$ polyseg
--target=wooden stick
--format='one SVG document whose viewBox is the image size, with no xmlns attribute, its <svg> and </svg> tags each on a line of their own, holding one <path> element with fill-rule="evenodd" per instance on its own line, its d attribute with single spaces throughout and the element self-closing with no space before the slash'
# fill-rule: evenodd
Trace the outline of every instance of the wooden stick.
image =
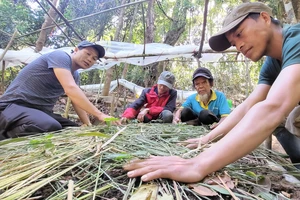
<svg viewBox="0 0 300 200">
<path fill-rule="evenodd" d="M 191 154 L 192 153 L 199 151 L 203 149 L 209 145 L 211 145 L 209 144 L 219 138 L 224 136 L 224 134 L 219 134 L 221 135 L 218 135 L 212 139 L 207 142 L 206 144 L 202 145 L 201 143 L 201 139 L 202 135 L 199 139 L 198 145 L 196 149 L 191 150 L 188 152 L 184 154 L 183 155 L 184 158 Z"/>
<path fill-rule="evenodd" d="M 64 116 L 66 118 L 68 118 L 69 114 L 69 112 L 71 104 L 71 100 L 68 96 L 66 105 L 65 109 Z"/>
<path fill-rule="evenodd" d="M 237 198 L 233 192 L 232 192 L 230 188 L 228 188 L 228 187 L 220 177 L 218 174 L 217 176 L 227 191 L 230 193 L 234 200 L 239 200 L 239 198 Z"/>
<path fill-rule="evenodd" d="M 68 193 L 67 200 L 72 200 L 73 198 L 74 183 L 73 180 L 69 180 L 68 187 Z"/>
<path fill-rule="evenodd" d="M 17 29 L 16 29 L 13 34 L 8 44 L 0 57 L 0 61 L 3 59 L 6 53 L 12 44 L 13 41 L 17 33 Z M 4 88 L 4 79 L 5 75 L 4 77 L 5 66 L 5 62 L 3 62 L 2 71 L 2 85 Z"/>
<path fill-rule="evenodd" d="M 119 131 L 107 141 L 101 146 L 101 150 L 102 149 L 114 140 L 120 133 L 124 131 L 127 127 L 126 126 Z"/>
</svg>

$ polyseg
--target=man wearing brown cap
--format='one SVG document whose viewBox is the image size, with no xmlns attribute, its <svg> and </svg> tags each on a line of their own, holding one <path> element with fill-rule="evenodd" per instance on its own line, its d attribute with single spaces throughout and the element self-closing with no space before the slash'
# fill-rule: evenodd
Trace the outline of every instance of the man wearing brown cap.
<svg viewBox="0 0 300 200">
<path fill-rule="evenodd" d="M 4 139 L 30 135 L 37 133 L 54 131 L 59 130 L 65 127 L 74 126 L 78 126 L 77 124 L 57 114 L 54 114 L 52 110 L 57 100 L 62 94 L 66 93 L 71 100 L 75 110 L 83 124 L 90 124 L 89 118 L 87 112 L 102 121 L 109 116 L 99 111 L 88 99 L 79 87 L 79 78 L 78 69 L 87 69 L 96 63 L 97 60 L 105 55 L 105 51 L 103 47 L 97 44 L 86 41 L 82 41 L 75 49 L 73 53 L 70 55 L 63 51 L 57 50 L 43 55 L 27 65 L 20 71 L 18 75 L 10 85 L 0 99 L 0 140 Z"/>
<path fill-rule="evenodd" d="M 210 128 L 212 129 L 218 126 L 229 114 L 230 110 L 226 97 L 222 92 L 212 89 L 214 81 L 214 79 L 210 70 L 204 67 L 199 67 L 194 71 L 192 79 L 193 85 L 197 92 L 194 94 L 190 95 L 182 105 L 176 112 L 174 118 L 173 123 L 184 122 L 188 124 L 195 125 L 211 125 Z"/>
<path fill-rule="evenodd" d="M 192 159 L 183 159 L 179 157 L 152 157 L 142 162 L 137 160 L 123 167 L 129 171 L 127 176 L 131 177 L 142 176 L 141 179 L 147 181 L 158 178 L 168 178 L 185 182 L 193 182 L 201 180 L 207 175 L 235 161 L 249 153 L 261 144 L 274 131 L 296 106 L 300 101 L 300 24 L 295 25 L 283 28 L 278 21 L 274 19 L 270 8 L 262 3 L 257 2 L 253 3 L 244 3 L 232 10 L 227 16 L 224 21 L 223 28 L 216 34 L 210 38 L 209 43 L 212 49 L 218 51 L 222 51 L 233 45 L 248 58 L 256 62 L 264 56 L 267 56 L 260 73 L 259 83 L 251 95 L 228 116 L 225 121 L 203 138 L 201 140 L 203 144 L 219 136 L 224 136 L 221 140 Z M 300 145 L 299 138 L 284 129 L 278 131 L 280 136 L 277 136 L 294 163 L 300 163 Z M 289 141 L 290 148 L 287 147 Z"/>
<path fill-rule="evenodd" d="M 147 88 L 143 90 L 139 98 L 134 102 L 126 109 L 122 115 L 121 121 L 124 122 L 128 121 L 130 119 L 136 119 L 140 122 L 148 123 L 153 120 L 160 119 L 164 123 L 171 123 L 173 119 L 173 113 L 176 107 L 177 91 L 173 89 L 175 81 L 175 76 L 171 72 L 167 71 L 163 71 L 158 78 L 157 85 L 155 85 L 151 88 Z"/>
</svg>

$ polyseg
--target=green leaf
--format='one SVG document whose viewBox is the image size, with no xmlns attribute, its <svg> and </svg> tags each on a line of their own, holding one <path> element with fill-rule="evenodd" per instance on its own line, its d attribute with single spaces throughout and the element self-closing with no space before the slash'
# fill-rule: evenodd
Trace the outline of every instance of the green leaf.
<svg viewBox="0 0 300 200">
<path fill-rule="evenodd" d="M 46 141 L 37 139 L 33 139 L 31 140 L 30 140 L 29 144 L 31 145 L 35 145 L 44 143 Z"/>
<path fill-rule="evenodd" d="M 222 194 L 229 195 L 230 195 L 230 194 L 228 190 L 217 185 L 211 185 L 210 187 L 216 191 Z"/>
<path fill-rule="evenodd" d="M 203 185 L 216 191 L 222 194 L 228 195 L 232 195 L 229 192 L 229 191 L 222 187 L 217 185 L 199 184 L 202 185 Z M 243 195 L 233 192 L 235 196 L 240 197 L 245 199 L 249 199 L 253 200 L 252 199 L 254 200 L 254 198 L 247 196 Z"/>
<path fill-rule="evenodd" d="M 256 196 L 263 198 L 265 200 L 273 200 L 277 199 L 276 196 L 273 195 L 269 193 L 265 192 L 262 192 L 260 193 Z"/>
<path fill-rule="evenodd" d="M 250 177 L 255 178 L 258 176 L 253 172 L 251 171 L 247 171 L 245 174 Z"/>
<path fill-rule="evenodd" d="M 45 148 L 50 149 L 48 148 L 53 148 L 55 146 L 52 142 L 48 142 L 45 144 Z"/>
<path fill-rule="evenodd" d="M 109 159 L 111 159 L 119 161 L 125 159 L 131 159 L 133 156 L 131 154 L 123 153 L 115 153 L 113 154 L 108 154 L 106 157 Z"/>
<path fill-rule="evenodd" d="M 0 146 L 11 143 L 23 141 L 28 140 L 27 138 L 11 138 L 13 139 L 8 139 L 0 142 Z"/>
<path fill-rule="evenodd" d="M 47 139 L 51 139 L 54 135 L 53 134 L 49 134 L 44 137 Z"/>
<path fill-rule="evenodd" d="M 104 118 L 105 123 L 106 122 L 110 122 L 117 121 L 120 119 L 114 117 L 110 117 L 108 118 Z"/>
<path fill-rule="evenodd" d="M 99 132 L 90 132 L 88 133 L 81 133 L 76 135 L 79 136 L 95 136 L 107 138 L 111 137 L 106 134 Z"/>
<path fill-rule="evenodd" d="M 262 184 L 265 180 L 266 179 L 265 176 L 261 175 L 258 175 L 257 178 L 258 184 Z"/>
</svg>

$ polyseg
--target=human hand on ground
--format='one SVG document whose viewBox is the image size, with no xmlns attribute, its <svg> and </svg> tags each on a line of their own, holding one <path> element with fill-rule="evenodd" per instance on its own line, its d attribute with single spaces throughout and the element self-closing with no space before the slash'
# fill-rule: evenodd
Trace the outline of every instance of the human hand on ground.
<svg viewBox="0 0 300 200">
<path fill-rule="evenodd" d="M 205 174 L 201 174 L 201 168 L 197 162 L 196 158 L 188 159 L 184 159 L 180 157 L 176 156 L 151 156 L 150 158 L 142 160 L 134 160 L 127 164 L 123 166 L 124 170 L 129 171 L 127 174 L 129 178 L 141 176 L 142 181 L 148 181 L 160 178 L 168 178 L 177 181 L 184 182 L 188 182 L 190 183 L 199 181 L 204 178 Z"/>
<path fill-rule="evenodd" d="M 127 124 L 129 119 L 125 117 L 122 117 L 120 121 L 122 125 L 123 124 Z"/>
<path fill-rule="evenodd" d="M 213 123 L 210 127 L 211 130 L 215 128 L 219 125 L 219 123 L 215 123 L 217 122 Z"/>
<path fill-rule="evenodd" d="M 82 124 L 81 127 L 88 127 L 93 125 L 89 122 L 89 123 Z"/>
<path fill-rule="evenodd" d="M 105 118 L 114 118 L 111 116 L 107 115 L 103 113 L 101 113 L 98 117 L 99 120 L 103 122 L 105 122 Z M 118 121 L 111 121 L 111 124 L 114 125 L 122 125 L 120 120 L 116 120 Z"/>
<path fill-rule="evenodd" d="M 202 145 L 207 144 L 208 142 L 207 138 L 204 136 L 205 137 L 197 138 L 193 138 L 186 140 L 179 144 L 181 144 L 185 146 L 190 149 L 196 149 L 199 145 L 199 141 L 201 144 Z"/>
<path fill-rule="evenodd" d="M 113 126 L 114 125 L 122 125 L 122 124 L 120 120 L 116 120 L 118 121 L 113 121 L 111 122 Z"/>
<path fill-rule="evenodd" d="M 179 123 L 180 122 L 181 122 L 180 118 L 176 116 L 175 116 L 172 123 L 175 124 Z"/>
<path fill-rule="evenodd" d="M 149 111 L 149 109 L 144 109 L 141 111 L 140 112 L 137 117 L 137 120 L 140 122 L 144 122 L 144 117 Z"/>
</svg>

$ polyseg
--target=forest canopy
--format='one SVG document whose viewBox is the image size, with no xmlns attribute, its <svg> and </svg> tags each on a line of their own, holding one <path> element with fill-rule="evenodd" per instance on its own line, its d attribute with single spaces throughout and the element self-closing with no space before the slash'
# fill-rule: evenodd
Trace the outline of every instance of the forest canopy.
<svg viewBox="0 0 300 200">
<path fill-rule="evenodd" d="M 1 0 L 0 5 L 0 48 L 5 49 L 15 33 L 9 49 L 16 50 L 31 46 L 35 47 L 37 53 L 44 47 L 56 48 L 76 45 L 82 39 L 93 41 L 114 41 L 127 42 L 135 44 L 154 43 L 163 43 L 176 46 L 191 44 L 200 46 L 203 31 L 204 35 L 203 42 L 207 44 L 209 37 L 220 28 L 225 15 L 235 6 L 246 1 L 238 1 L 234 0 L 222 1 L 218 0 L 208 1 L 207 12 L 205 17 L 205 1 L 195 0 L 142 0 L 138 1 L 130 0 L 51 0 Z M 94 70 L 82 73 L 81 84 L 92 84 L 104 82 L 108 85 L 110 81 L 121 77 L 145 87 L 153 84 L 162 70 L 171 70 L 176 76 L 176 89 L 192 90 L 191 77 L 193 72 L 199 65 L 209 68 L 215 76 L 215 88 L 223 91 L 227 94 L 239 94 L 247 96 L 257 83 L 258 75 L 262 62 L 254 63 L 237 53 L 225 54 L 218 62 L 204 63 L 198 63 L 196 59 L 179 58 L 157 63 L 142 67 L 124 64 L 112 68 L 106 71 Z M 273 8 L 274 16 L 285 23 L 292 23 L 298 21 L 300 14 L 297 12 L 300 4 L 297 0 L 291 1 L 294 15 L 288 14 L 286 6 L 281 0 L 269 0 L 264 2 Z M 2 84 L 4 88 L 8 85 L 22 66 L 18 68 L 8 69 L 2 73 Z"/>
</svg>

